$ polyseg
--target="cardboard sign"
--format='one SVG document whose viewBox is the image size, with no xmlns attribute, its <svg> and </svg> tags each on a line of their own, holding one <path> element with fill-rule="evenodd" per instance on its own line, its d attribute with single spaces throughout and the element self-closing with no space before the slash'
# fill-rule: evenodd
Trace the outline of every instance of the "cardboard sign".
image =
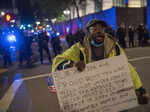
<svg viewBox="0 0 150 112">
<path fill-rule="evenodd" d="M 61 111 L 64 112 L 117 112 L 135 107 L 138 105 L 136 96 L 135 92 L 130 75 L 130 71 L 129 71 L 127 58 L 124 56 L 117 56 L 115 57 L 98 61 L 88 64 L 86 66 L 85 70 L 82 72 L 78 72 L 76 68 L 72 68 L 61 71 L 59 71 L 52 73 L 52 74 L 56 88 L 58 98 L 60 105 Z"/>
</svg>

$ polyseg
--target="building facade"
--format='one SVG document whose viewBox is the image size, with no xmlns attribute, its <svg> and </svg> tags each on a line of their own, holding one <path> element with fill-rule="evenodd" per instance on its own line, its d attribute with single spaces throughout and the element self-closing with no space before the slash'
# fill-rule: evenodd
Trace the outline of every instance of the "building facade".
<svg viewBox="0 0 150 112">
<path fill-rule="evenodd" d="M 150 0 L 147 0 L 147 26 L 150 32 Z"/>
<path fill-rule="evenodd" d="M 80 3 L 81 0 L 76 0 L 76 2 L 78 5 L 79 10 L 79 14 L 81 17 L 92 13 L 103 11 L 109 9 L 113 7 L 118 7 L 127 8 L 125 7 L 132 8 L 139 8 L 146 7 L 147 1 L 148 0 L 82 0 L 82 3 L 81 1 Z M 73 5 L 71 8 L 72 17 L 70 18 L 76 18 L 77 16 L 77 12 L 75 7 Z"/>
</svg>

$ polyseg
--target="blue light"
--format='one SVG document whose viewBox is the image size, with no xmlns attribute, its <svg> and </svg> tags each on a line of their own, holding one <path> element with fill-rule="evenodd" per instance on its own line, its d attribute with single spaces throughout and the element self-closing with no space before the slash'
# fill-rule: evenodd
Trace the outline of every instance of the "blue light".
<svg viewBox="0 0 150 112">
<path fill-rule="evenodd" d="M 23 29 L 24 25 L 22 25 L 21 24 L 20 29 Z"/>
<path fill-rule="evenodd" d="M 78 18 L 78 23 L 79 29 L 82 29 L 82 23 L 81 18 Z"/>
<path fill-rule="evenodd" d="M 16 47 L 15 46 L 11 46 L 9 47 L 13 50 L 11 51 L 16 51 Z"/>
<path fill-rule="evenodd" d="M 24 31 L 26 28 L 27 27 L 23 27 Z"/>
<path fill-rule="evenodd" d="M 16 42 L 16 36 L 14 35 L 8 35 L 7 38 L 9 42 Z"/>
<path fill-rule="evenodd" d="M 52 31 L 52 27 L 50 27 L 49 30 Z"/>
<path fill-rule="evenodd" d="M 60 36 L 60 33 L 58 32 L 57 31 L 56 36 Z"/>
<path fill-rule="evenodd" d="M 128 4 L 128 0 L 125 0 L 125 3 Z"/>
<path fill-rule="evenodd" d="M 29 25 L 28 23 L 28 27 L 31 27 L 30 23 Z"/>
<path fill-rule="evenodd" d="M 66 29 L 67 34 L 68 32 L 69 34 L 69 30 L 70 30 L 68 26 Z"/>
</svg>

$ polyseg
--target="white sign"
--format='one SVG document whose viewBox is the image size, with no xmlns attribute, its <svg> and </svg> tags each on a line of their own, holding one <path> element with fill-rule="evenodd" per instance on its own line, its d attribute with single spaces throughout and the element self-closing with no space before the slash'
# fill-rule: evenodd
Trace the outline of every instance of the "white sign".
<svg viewBox="0 0 150 112">
<path fill-rule="evenodd" d="M 117 56 L 112 58 L 94 62 L 86 65 L 86 69 L 82 72 L 78 72 L 76 68 L 67 69 L 63 71 L 59 71 L 52 73 L 57 92 L 58 99 L 60 104 L 61 111 L 64 112 L 117 112 L 135 107 L 138 105 L 136 96 L 135 92 L 130 75 L 130 72 L 128 66 L 128 62 L 125 56 Z"/>
</svg>

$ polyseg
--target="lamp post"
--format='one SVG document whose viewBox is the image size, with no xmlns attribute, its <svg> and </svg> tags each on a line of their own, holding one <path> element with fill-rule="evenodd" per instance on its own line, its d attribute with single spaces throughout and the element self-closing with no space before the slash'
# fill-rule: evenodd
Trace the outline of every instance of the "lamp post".
<svg viewBox="0 0 150 112">
<path fill-rule="evenodd" d="M 37 27 L 40 23 L 40 21 L 36 21 L 36 22 Z"/>
<path fill-rule="evenodd" d="M 70 17 L 70 10 L 67 9 L 62 12 L 67 16 L 68 21 L 70 19 L 69 15 Z"/>
<path fill-rule="evenodd" d="M 5 14 L 6 13 L 2 11 L 1 14 L 1 16 L 4 16 Z"/>
<path fill-rule="evenodd" d="M 56 18 L 52 18 L 54 19 L 51 19 L 51 22 L 54 24 L 56 22 Z"/>
</svg>

